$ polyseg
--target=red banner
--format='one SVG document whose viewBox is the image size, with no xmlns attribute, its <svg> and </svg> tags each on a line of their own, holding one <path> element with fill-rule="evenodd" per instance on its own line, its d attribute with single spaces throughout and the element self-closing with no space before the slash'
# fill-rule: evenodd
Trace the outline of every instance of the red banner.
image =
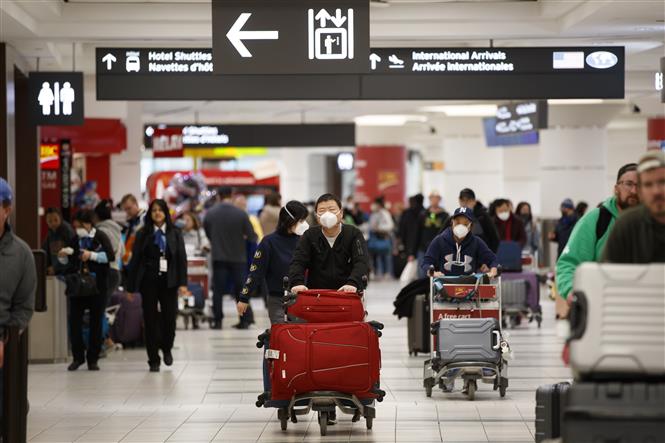
<svg viewBox="0 0 665 443">
<path fill-rule="evenodd" d="M 355 199 L 365 211 L 369 210 L 371 202 L 378 197 L 383 196 L 386 202 L 393 204 L 398 202 L 403 203 L 405 199 L 406 185 L 406 171 L 407 153 L 404 146 L 359 146 L 356 151 L 355 167 L 356 171 Z"/>
</svg>

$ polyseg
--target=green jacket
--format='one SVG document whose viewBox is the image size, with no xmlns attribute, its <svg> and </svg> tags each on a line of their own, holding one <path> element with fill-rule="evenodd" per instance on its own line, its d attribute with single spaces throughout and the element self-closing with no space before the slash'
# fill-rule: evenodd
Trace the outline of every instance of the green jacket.
<svg viewBox="0 0 665 443">
<path fill-rule="evenodd" d="M 602 251 L 619 214 L 615 196 L 607 199 L 603 204 L 613 216 L 606 231 L 600 239 L 596 239 L 596 226 L 598 222 L 600 212 L 600 208 L 594 208 L 578 221 L 573 230 L 565 248 L 557 262 L 556 269 L 556 281 L 558 292 L 565 300 L 573 288 L 573 280 L 577 267 L 584 262 L 599 262 L 602 256 Z"/>
</svg>

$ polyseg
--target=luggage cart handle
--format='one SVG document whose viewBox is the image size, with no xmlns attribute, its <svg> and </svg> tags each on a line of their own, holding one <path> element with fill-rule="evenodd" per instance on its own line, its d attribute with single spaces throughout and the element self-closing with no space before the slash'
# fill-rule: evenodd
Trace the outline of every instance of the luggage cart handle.
<svg viewBox="0 0 665 443">
<path fill-rule="evenodd" d="M 493 336 L 494 337 L 496 337 L 496 344 L 492 346 L 492 349 L 495 350 L 499 350 L 499 349 L 501 346 L 501 335 L 500 331 L 496 330 L 494 330 L 493 332 L 492 330 Z"/>
</svg>

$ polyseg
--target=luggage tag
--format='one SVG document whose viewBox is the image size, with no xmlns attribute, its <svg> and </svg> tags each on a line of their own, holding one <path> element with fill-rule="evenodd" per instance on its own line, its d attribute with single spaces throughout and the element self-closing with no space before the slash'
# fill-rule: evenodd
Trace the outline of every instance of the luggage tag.
<svg viewBox="0 0 665 443">
<path fill-rule="evenodd" d="M 279 360 L 280 356 L 280 351 L 278 350 L 267 349 L 265 352 L 265 359 L 270 359 Z"/>
<path fill-rule="evenodd" d="M 162 257 L 164 256 L 160 257 L 159 266 L 159 272 L 162 273 L 166 273 L 168 269 L 168 263 L 166 257 Z"/>
</svg>

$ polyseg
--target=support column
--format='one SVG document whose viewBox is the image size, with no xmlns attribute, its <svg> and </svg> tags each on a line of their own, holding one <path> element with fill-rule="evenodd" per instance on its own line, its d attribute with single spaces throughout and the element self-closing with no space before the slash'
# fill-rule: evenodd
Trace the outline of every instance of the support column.
<svg viewBox="0 0 665 443">
<path fill-rule="evenodd" d="M 143 125 L 142 114 L 143 104 L 140 102 L 129 102 L 127 105 L 127 113 L 126 117 L 123 121 L 127 129 L 127 149 L 120 154 L 112 155 L 110 160 L 111 182 L 111 198 L 116 202 L 120 200 L 124 195 L 129 193 L 134 194 L 137 198 L 141 199 L 141 159 L 142 157 L 141 148 L 143 137 Z"/>
</svg>

